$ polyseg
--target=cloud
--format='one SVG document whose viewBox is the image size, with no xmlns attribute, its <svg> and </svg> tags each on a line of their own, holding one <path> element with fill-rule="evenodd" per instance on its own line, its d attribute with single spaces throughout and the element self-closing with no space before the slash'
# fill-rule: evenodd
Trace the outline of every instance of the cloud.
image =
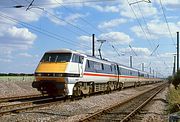
<svg viewBox="0 0 180 122">
<path fill-rule="evenodd" d="M 171 38 L 170 34 L 168 30 L 167 24 L 164 22 L 157 20 L 153 21 L 151 21 L 148 23 L 147 24 L 149 31 L 150 31 L 151 39 L 158 39 L 166 37 Z M 169 23 L 170 30 L 173 36 L 179 29 L 180 31 L 180 24 L 179 24 L 180 22 L 169 22 L 168 25 Z M 145 38 L 145 35 L 142 31 L 138 26 L 135 26 L 130 29 L 138 36 L 138 37 Z M 142 27 L 146 29 L 143 30 L 146 30 L 147 33 L 147 30 L 144 26 Z M 149 33 L 145 34 L 148 35 L 149 37 Z"/>
<path fill-rule="evenodd" d="M 14 26 L 12 27 L 7 28 L 7 30 L 3 32 L 1 32 L 0 43 L 1 41 L 0 47 L 8 47 L 13 49 L 11 50 L 16 50 L 13 48 L 20 49 L 27 49 L 32 46 L 32 45 L 37 37 L 36 35 L 32 33 L 26 28 L 18 28 Z"/>
<path fill-rule="evenodd" d="M 7 59 L 0 58 L 0 62 L 9 63 L 13 62 L 11 61 L 13 60 Z"/>
<path fill-rule="evenodd" d="M 71 24 L 76 25 L 78 20 L 79 19 L 84 17 L 88 15 L 85 15 L 77 13 L 69 14 L 69 15 L 61 13 L 61 12 L 51 10 L 49 13 L 51 14 L 47 14 L 47 16 L 52 22 L 56 24 L 66 26 L 64 25 Z"/>
<path fill-rule="evenodd" d="M 175 10 L 180 8 L 180 0 L 161 0 L 162 4 L 169 10 Z M 159 4 L 159 1 L 157 0 L 153 0 L 153 2 L 157 2 L 155 3 Z"/>
<path fill-rule="evenodd" d="M 98 39 L 103 39 L 104 41 L 104 39 L 108 41 L 113 42 L 115 44 L 129 44 L 133 39 L 130 38 L 130 36 L 122 32 L 111 32 L 107 33 L 104 33 L 100 35 L 99 35 Z"/>
<path fill-rule="evenodd" d="M 107 29 L 115 27 L 128 21 L 125 19 L 111 19 L 113 20 L 103 22 L 97 26 L 99 27 L 97 28 L 103 29 Z"/>
<path fill-rule="evenodd" d="M 32 58 L 33 56 L 27 53 L 21 53 L 18 55 L 24 57 L 28 58 Z"/>
<path fill-rule="evenodd" d="M 91 36 L 82 36 L 78 37 L 78 40 L 85 42 L 89 42 L 93 39 L 92 38 Z"/>
<path fill-rule="evenodd" d="M 152 16 L 157 15 L 158 11 L 153 5 L 154 4 L 145 3 L 145 2 L 137 4 L 135 4 L 131 5 L 131 8 L 132 6 L 133 11 L 131 10 L 131 9 L 127 2 L 128 1 L 121 1 L 121 5 L 119 5 L 120 9 L 120 15 L 122 15 L 122 16 L 134 19 L 137 17 L 138 18 L 142 18 L 142 17 L 141 13 L 142 11 L 142 13 L 144 17 L 148 17 Z M 132 12 L 134 11 L 136 15 L 135 17 L 134 13 Z M 140 10 L 139 9 L 140 7 Z M 140 11 L 141 10 L 141 12 Z"/>
<path fill-rule="evenodd" d="M 115 13 L 119 12 L 119 7 L 117 6 L 103 6 L 97 5 L 93 5 L 89 7 L 91 7 L 94 8 L 99 11 L 102 12 L 110 12 Z"/>
<path fill-rule="evenodd" d="M 137 54 L 137 56 L 143 57 L 143 56 L 149 56 L 151 52 L 150 51 L 148 48 L 141 48 L 141 47 L 132 47 L 132 49 L 131 48 L 123 48 L 123 49 L 121 49 L 121 52 L 123 52 L 126 55 L 126 54 L 135 55 L 134 52 Z M 133 49 L 133 51 L 132 50 Z M 133 51 L 135 51 L 133 52 Z"/>
<path fill-rule="evenodd" d="M 27 28 L 18 28 L 14 26 L 14 27 L 8 29 L 7 33 L 9 36 L 10 37 L 14 38 L 15 39 L 20 41 L 18 42 L 22 41 L 22 43 L 27 44 L 33 44 L 33 42 L 36 38 L 36 35 L 30 32 L 29 31 Z"/>
</svg>

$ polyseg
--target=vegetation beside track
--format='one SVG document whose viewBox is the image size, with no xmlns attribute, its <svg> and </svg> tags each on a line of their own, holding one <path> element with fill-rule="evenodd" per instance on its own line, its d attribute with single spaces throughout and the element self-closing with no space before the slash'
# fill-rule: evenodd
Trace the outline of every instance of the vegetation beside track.
<svg viewBox="0 0 180 122">
<path fill-rule="evenodd" d="M 168 112 L 171 113 L 177 112 L 180 111 L 180 87 L 177 87 L 175 90 L 175 87 L 171 86 L 169 90 L 168 97 L 168 104 L 169 102 L 168 108 Z"/>
<path fill-rule="evenodd" d="M 168 95 L 168 104 L 169 102 L 168 111 L 170 113 L 172 113 L 180 111 L 180 70 L 179 70 L 172 76 L 170 76 L 168 77 L 169 83 L 173 84 L 170 86 L 170 87 Z"/>
</svg>

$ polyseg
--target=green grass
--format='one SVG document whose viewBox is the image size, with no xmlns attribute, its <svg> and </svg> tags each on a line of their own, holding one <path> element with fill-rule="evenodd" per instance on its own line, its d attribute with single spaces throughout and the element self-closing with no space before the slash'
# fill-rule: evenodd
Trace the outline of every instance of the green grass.
<svg viewBox="0 0 180 122">
<path fill-rule="evenodd" d="M 179 110 L 178 105 L 180 105 L 180 88 L 179 86 L 177 90 L 173 87 L 171 87 L 168 94 L 168 104 L 169 102 L 168 111 L 169 113 L 173 113 L 179 111 L 180 111 L 180 108 Z"/>
</svg>

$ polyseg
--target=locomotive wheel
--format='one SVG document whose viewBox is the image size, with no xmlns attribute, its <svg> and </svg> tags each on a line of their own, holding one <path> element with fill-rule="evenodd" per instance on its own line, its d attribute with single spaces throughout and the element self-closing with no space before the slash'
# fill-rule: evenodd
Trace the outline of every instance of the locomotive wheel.
<svg viewBox="0 0 180 122">
<path fill-rule="evenodd" d="M 119 85 L 118 82 L 115 82 L 114 84 L 114 88 L 115 90 L 118 89 Z"/>
<path fill-rule="evenodd" d="M 82 95 L 81 88 L 80 90 L 80 85 L 78 85 L 77 87 L 76 85 L 76 90 L 73 91 L 73 96 L 77 97 Z"/>
<path fill-rule="evenodd" d="M 108 83 L 107 88 L 107 93 L 110 93 L 111 91 L 111 89 Z"/>
<path fill-rule="evenodd" d="M 91 82 L 89 89 L 89 91 L 88 95 L 89 95 L 93 93 L 94 93 L 94 82 Z"/>
<path fill-rule="evenodd" d="M 135 82 L 134 85 L 135 89 L 137 86 L 137 82 Z"/>
<path fill-rule="evenodd" d="M 122 90 L 123 89 L 123 85 L 120 81 L 119 83 L 119 90 Z"/>
</svg>

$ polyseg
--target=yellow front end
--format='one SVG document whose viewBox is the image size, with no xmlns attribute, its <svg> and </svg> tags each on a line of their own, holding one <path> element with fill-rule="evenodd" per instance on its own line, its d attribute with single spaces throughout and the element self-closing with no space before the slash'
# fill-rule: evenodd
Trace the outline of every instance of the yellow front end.
<svg viewBox="0 0 180 122">
<path fill-rule="evenodd" d="M 32 85 L 35 89 L 36 88 L 43 93 L 53 95 L 65 95 L 67 94 L 66 87 L 67 89 L 66 81 L 66 77 L 63 75 L 66 74 L 66 70 L 68 63 L 69 62 L 40 62 L 38 66 L 35 71 L 35 77 L 36 81 L 34 81 Z"/>
<path fill-rule="evenodd" d="M 40 72 L 55 73 L 64 73 L 66 69 L 68 62 L 58 62 L 54 63 L 44 62 L 40 62 L 40 63 L 37 68 L 35 72 Z"/>
<path fill-rule="evenodd" d="M 39 76 L 37 75 L 35 76 L 36 80 L 36 81 L 47 80 L 53 80 L 57 82 L 65 82 L 63 77 L 62 79 L 60 76 L 57 76 L 52 74 L 64 73 L 66 72 L 66 68 L 68 64 L 68 62 L 58 63 L 52 63 L 40 62 L 40 63 L 37 68 L 35 72 L 37 74 L 39 74 Z M 45 76 L 42 75 L 45 74 Z"/>
</svg>

